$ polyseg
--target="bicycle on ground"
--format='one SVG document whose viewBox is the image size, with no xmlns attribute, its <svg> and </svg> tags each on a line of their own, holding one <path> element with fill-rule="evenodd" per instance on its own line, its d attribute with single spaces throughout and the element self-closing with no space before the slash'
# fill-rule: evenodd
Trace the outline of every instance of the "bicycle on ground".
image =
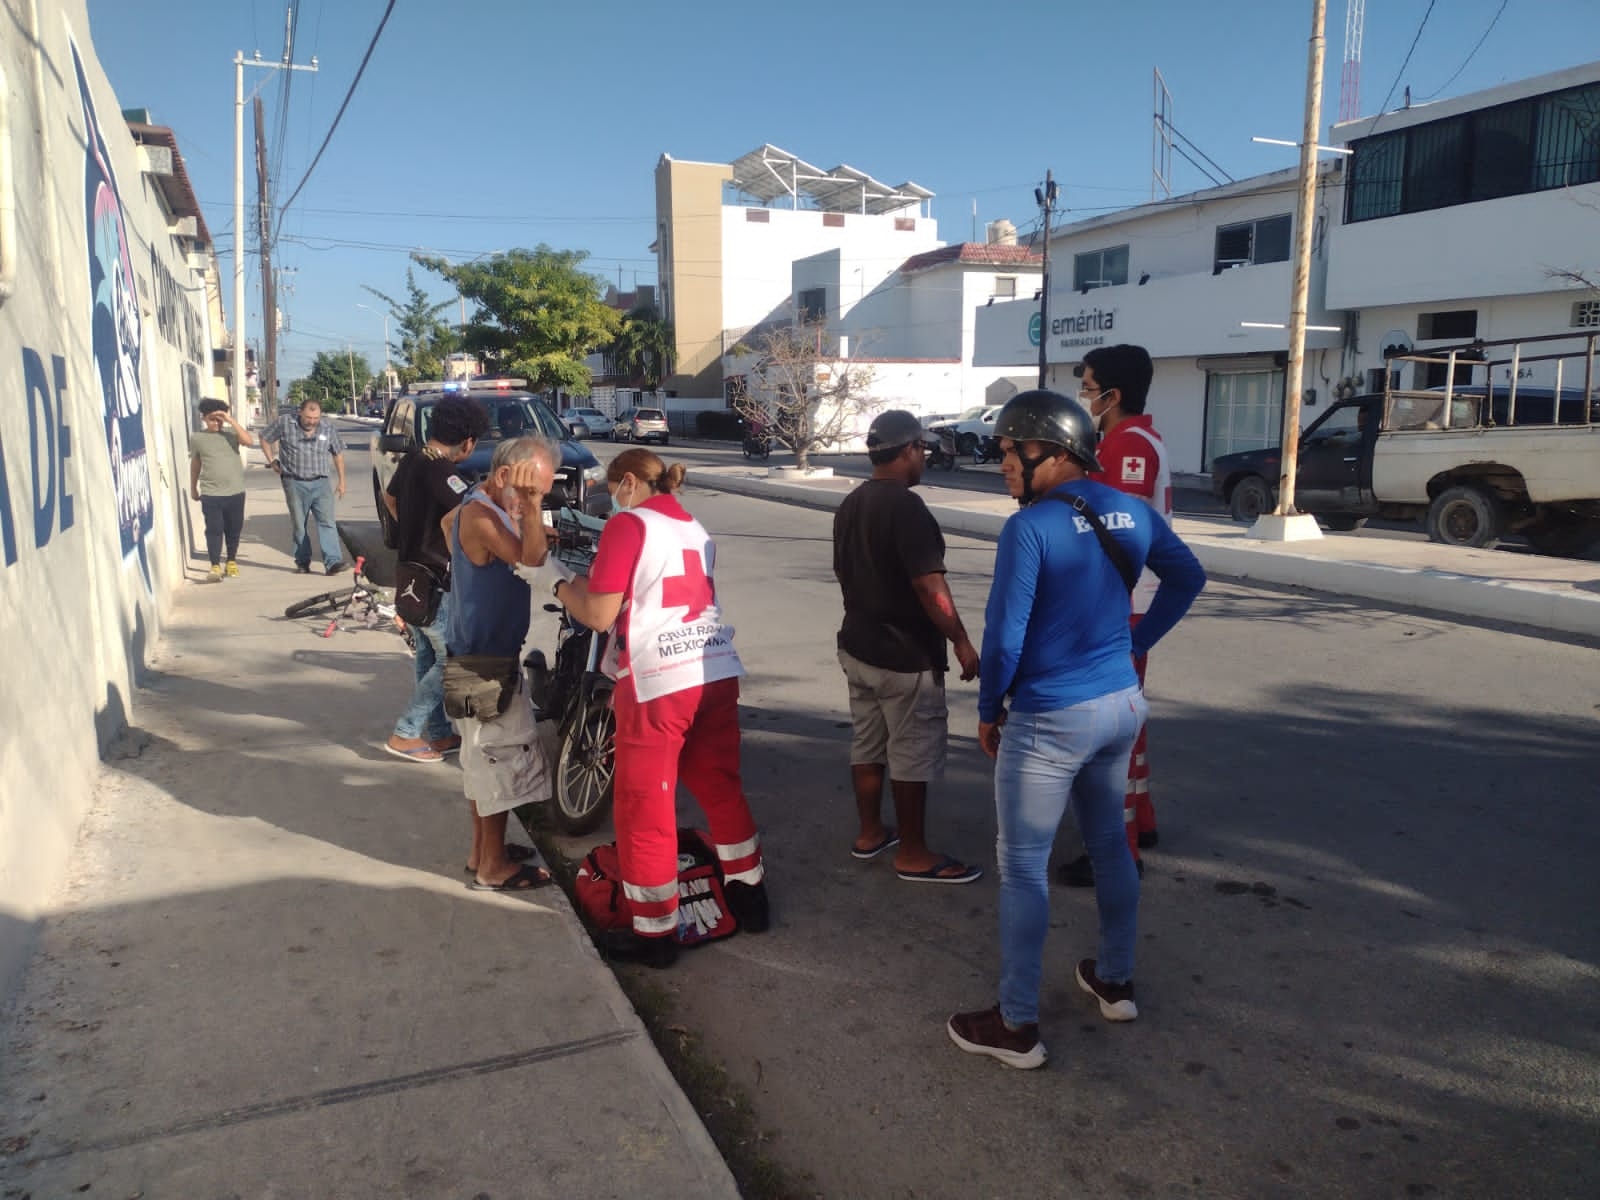
<svg viewBox="0 0 1600 1200">
<path fill-rule="evenodd" d="M 339 630 L 392 628 L 401 635 L 408 649 L 415 649 L 414 634 L 396 612 L 391 598 L 364 576 L 365 557 L 357 557 L 354 564 L 350 586 L 327 591 L 289 605 L 284 610 L 284 618 L 293 619 L 327 613 L 330 617 L 319 635 L 329 639 Z"/>
</svg>

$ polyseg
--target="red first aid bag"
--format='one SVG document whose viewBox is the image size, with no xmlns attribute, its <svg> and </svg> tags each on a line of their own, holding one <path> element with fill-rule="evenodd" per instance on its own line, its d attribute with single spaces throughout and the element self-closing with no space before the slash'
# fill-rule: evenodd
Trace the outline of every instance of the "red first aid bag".
<svg viewBox="0 0 1600 1200">
<path fill-rule="evenodd" d="M 739 929 L 726 903 L 721 869 L 714 848 L 705 832 L 681 827 L 679 834 L 678 876 L 678 924 L 674 935 L 682 947 L 688 947 L 729 936 Z M 574 900 L 585 920 L 601 933 L 628 930 L 632 924 L 632 907 L 624 893 L 617 847 L 614 842 L 597 847 L 585 857 L 574 882 Z"/>
</svg>

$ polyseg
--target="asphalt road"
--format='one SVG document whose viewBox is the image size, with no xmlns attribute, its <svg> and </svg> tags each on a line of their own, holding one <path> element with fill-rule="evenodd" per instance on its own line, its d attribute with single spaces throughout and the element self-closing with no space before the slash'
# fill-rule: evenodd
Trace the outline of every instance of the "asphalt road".
<svg viewBox="0 0 1600 1200">
<path fill-rule="evenodd" d="M 971 888 L 900 883 L 886 862 L 853 862 L 846 697 L 832 647 L 838 612 L 827 514 L 691 488 L 685 501 L 719 538 L 718 588 L 749 672 L 743 692 L 745 781 L 764 834 L 776 927 L 691 953 L 658 979 L 675 997 L 677 1017 L 750 1095 L 777 1157 L 820 1196 L 1555 1197 L 1600 1196 L 1600 923 L 1595 920 L 1600 823 L 1594 803 L 1600 650 L 1317 597 L 1216 583 L 1152 658 L 1152 782 L 1163 845 L 1148 855 L 1137 976 L 1141 1019 L 1110 1027 L 1071 982 L 1072 963 L 1094 949 L 1092 897 L 1056 889 L 1042 998 L 1049 1067 L 1026 1075 L 957 1052 L 943 1030 L 949 1012 L 993 1003 L 998 968 L 991 770 L 975 746 L 975 688 L 951 685 L 951 773 L 933 797 L 931 843 L 991 869 Z M 990 543 L 952 537 L 948 560 L 959 609 L 977 634 L 994 555 Z M 370 489 L 353 452 L 349 517 Z"/>
</svg>

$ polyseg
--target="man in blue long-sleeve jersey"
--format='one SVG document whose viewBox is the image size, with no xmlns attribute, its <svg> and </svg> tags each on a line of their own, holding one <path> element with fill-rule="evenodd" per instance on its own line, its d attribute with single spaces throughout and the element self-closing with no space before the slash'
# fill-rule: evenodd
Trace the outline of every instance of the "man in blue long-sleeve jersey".
<svg viewBox="0 0 1600 1200">
<path fill-rule="evenodd" d="M 1058 825 L 1070 801 L 1094 870 L 1099 923 L 1098 957 L 1080 960 L 1075 976 L 1108 1021 L 1129 1021 L 1137 1016 L 1132 983 L 1140 881 L 1123 827 L 1124 787 L 1129 752 L 1148 711 L 1134 668 L 1133 655 L 1143 654 L 1181 619 L 1205 584 L 1204 572 L 1191 552 L 1146 503 L 1085 478 L 1098 471 L 1093 420 L 1077 401 L 1041 389 L 1021 394 L 1008 403 L 995 422 L 1008 489 L 1022 507 L 1002 529 L 987 608 L 980 667 L 979 743 L 996 764 L 997 854 L 1000 872 L 1001 977 L 997 1007 L 952 1016 L 947 1031 L 959 1047 L 1022 1069 L 1043 1065 L 1047 1052 L 1038 1035 L 1038 999 L 1048 915 L 1047 867 Z M 1161 582 L 1147 614 L 1131 634 L 1127 617 L 1129 591 L 1146 565 Z"/>
</svg>

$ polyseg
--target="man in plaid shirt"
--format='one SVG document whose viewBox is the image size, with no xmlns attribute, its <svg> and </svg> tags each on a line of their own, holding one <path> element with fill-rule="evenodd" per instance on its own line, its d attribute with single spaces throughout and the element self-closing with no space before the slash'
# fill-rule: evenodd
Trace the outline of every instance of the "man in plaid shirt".
<svg viewBox="0 0 1600 1200">
<path fill-rule="evenodd" d="M 324 419 L 319 401 L 304 399 L 296 414 L 283 414 L 260 434 L 267 465 L 280 473 L 289 512 L 294 560 L 299 573 L 309 573 L 312 548 L 307 528 L 308 515 L 315 521 L 326 573 L 331 575 L 346 569 L 335 522 L 335 499 L 344 497 L 346 485 L 342 440 L 332 422 Z"/>
</svg>

